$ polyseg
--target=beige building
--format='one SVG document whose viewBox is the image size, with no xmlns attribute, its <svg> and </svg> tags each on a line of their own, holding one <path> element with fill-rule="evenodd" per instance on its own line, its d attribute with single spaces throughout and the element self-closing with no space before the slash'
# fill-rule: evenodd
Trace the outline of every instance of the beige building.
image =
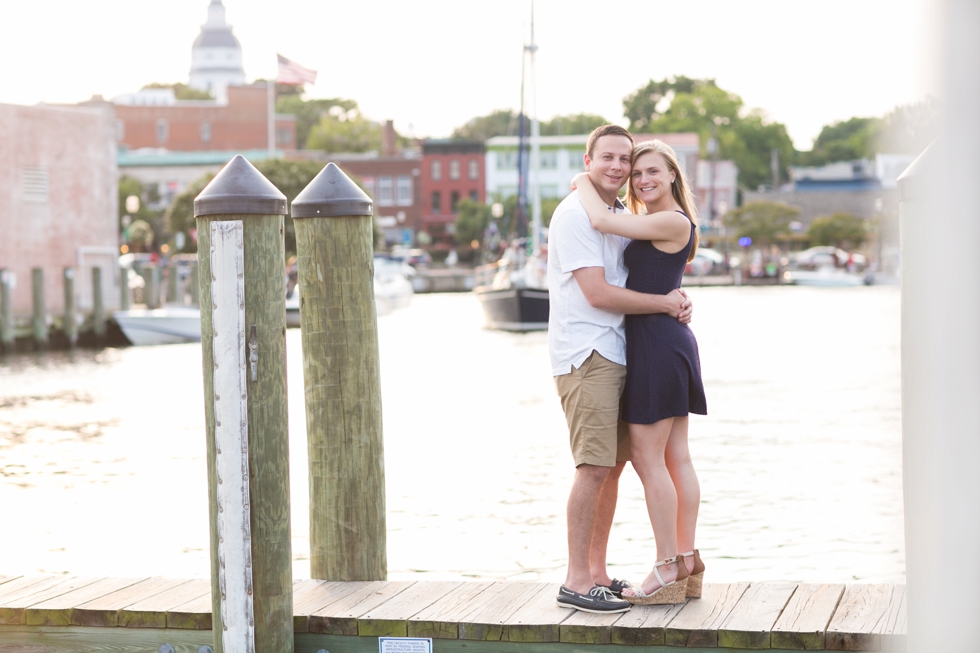
<svg viewBox="0 0 980 653">
<path fill-rule="evenodd" d="M 92 309 L 91 268 L 96 265 L 103 269 L 104 300 L 107 311 L 119 306 L 118 243 L 118 206 L 115 124 L 112 114 L 98 108 L 53 106 L 23 106 L 0 104 L 0 268 L 14 275 L 13 304 L 15 315 L 21 318 L 32 313 L 31 269 L 38 266 L 44 270 L 46 307 L 50 316 L 61 316 L 64 307 L 63 274 L 65 267 L 75 268 L 76 305 L 85 314 Z"/>
</svg>

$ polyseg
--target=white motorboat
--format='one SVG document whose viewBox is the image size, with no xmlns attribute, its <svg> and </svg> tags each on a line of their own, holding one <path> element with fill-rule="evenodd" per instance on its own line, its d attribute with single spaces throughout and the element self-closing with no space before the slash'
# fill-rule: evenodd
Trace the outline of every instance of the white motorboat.
<svg viewBox="0 0 980 653">
<path fill-rule="evenodd" d="M 386 315 L 396 310 L 408 307 L 411 302 L 414 292 L 412 284 L 405 274 L 407 268 L 411 270 L 410 266 L 399 261 L 380 258 L 375 257 L 374 262 L 374 292 L 377 316 Z M 286 299 L 286 319 L 287 327 L 300 327 L 300 303 L 301 293 L 300 286 L 296 285 L 291 296 Z"/>
<path fill-rule="evenodd" d="M 873 276 L 867 275 L 850 273 L 843 269 L 828 266 L 813 270 L 787 270 L 784 274 L 784 278 L 787 282 L 795 285 L 808 286 L 835 287 L 850 287 L 864 285 L 870 285 L 873 281 Z"/>
<path fill-rule="evenodd" d="M 136 309 L 114 312 L 113 317 L 128 340 L 135 346 L 197 342 L 201 340 L 200 312 L 198 308 L 174 306 L 155 309 Z"/>
</svg>

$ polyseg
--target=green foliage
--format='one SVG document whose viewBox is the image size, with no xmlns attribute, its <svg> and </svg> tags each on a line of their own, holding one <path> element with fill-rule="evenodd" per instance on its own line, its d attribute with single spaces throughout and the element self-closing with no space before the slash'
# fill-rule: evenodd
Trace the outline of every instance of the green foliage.
<svg viewBox="0 0 980 653">
<path fill-rule="evenodd" d="M 756 201 L 744 205 L 727 213 L 724 218 L 725 226 L 732 229 L 737 237 L 749 237 L 756 245 L 767 245 L 774 244 L 777 240 L 790 234 L 790 223 L 799 215 L 800 209 L 780 202 Z"/>
<path fill-rule="evenodd" d="M 324 167 L 321 163 L 302 161 L 292 161 L 281 159 L 266 159 L 255 164 L 257 169 L 286 196 L 288 208 L 296 197 Z M 183 231 L 187 232 L 192 228 L 196 228 L 196 221 L 193 214 L 193 200 L 215 175 L 208 174 L 195 181 L 182 193 L 176 197 L 166 213 L 167 222 L 172 232 Z M 296 251 L 295 231 L 292 219 L 287 215 L 285 221 L 285 251 L 287 257 L 294 255 Z M 192 252 L 197 250 L 194 243 L 189 239 L 183 251 Z M 381 240 L 381 234 L 375 223 L 374 230 L 375 247 Z M 352 180 L 359 184 L 358 180 L 352 176 Z"/>
<path fill-rule="evenodd" d="M 305 147 L 312 128 L 320 121 L 322 116 L 327 115 L 332 111 L 345 113 L 358 110 L 356 101 L 338 98 L 305 100 L 298 94 L 277 95 L 276 106 L 277 113 L 296 115 L 296 137 L 297 147 L 301 149 Z"/>
<path fill-rule="evenodd" d="M 457 205 L 457 216 L 453 238 L 457 244 L 463 245 L 476 240 L 482 243 L 485 230 L 492 218 L 490 206 L 482 203 L 476 202 L 468 198 L 462 198 Z"/>
<path fill-rule="evenodd" d="M 495 136 L 517 134 L 518 117 L 516 112 L 511 109 L 497 109 L 487 115 L 473 118 L 463 125 L 453 130 L 452 139 L 475 141 L 484 141 Z"/>
<path fill-rule="evenodd" d="M 335 107 L 321 117 L 318 123 L 312 128 L 306 141 L 306 149 L 317 149 L 332 153 L 356 153 L 374 151 L 380 151 L 382 147 L 382 125 L 362 117 L 356 109 L 345 111 L 339 107 Z"/>
<path fill-rule="evenodd" d="M 209 92 L 192 88 L 183 83 L 178 82 L 173 84 L 152 83 L 144 86 L 143 89 L 166 88 L 173 88 L 177 100 L 214 100 L 214 97 Z"/>
<path fill-rule="evenodd" d="M 156 185 L 145 186 L 137 179 L 124 174 L 120 176 L 118 184 L 118 226 L 119 232 L 133 251 L 147 251 L 152 248 L 155 237 L 160 239 L 167 231 L 163 211 L 155 210 L 148 207 L 161 201 Z M 126 209 L 126 199 L 130 196 L 140 197 L 140 206 L 137 212 L 130 214 Z M 142 227 L 137 228 L 137 222 L 142 222 L 146 229 Z M 128 214 L 129 227 L 125 225 L 125 218 Z M 151 237 L 148 243 L 145 239 L 146 233 Z"/>
<path fill-rule="evenodd" d="M 596 128 L 609 122 L 603 117 L 595 114 L 582 113 L 557 116 L 548 121 L 540 123 L 541 135 L 575 135 L 588 134 Z"/>
<path fill-rule="evenodd" d="M 165 216 L 167 227 L 171 233 L 183 232 L 189 234 L 196 229 L 196 221 L 194 217 L 193 204 L 194 199 L 213 178 L 214 174 L 208 173 L 190 184 L 184 191 L 175 197 L 170 206 L 166 209 Z M 194 239 L 187 237 L 183 251 L 191 253 L 196 252 L 196 243 Z"/>
<path fill-rule="evenodd" d="M 714 128 L 718 142 L 720 158 L 733 160 L 739 171 L 739 182 L 750 188 L 772 181 L 770 164 L 771 150 L 778 150 L 781 165 L 787 165 L 794 160 L 795 151 L 784 124 L 769 121 L 761 110 L 747 110 L 739 95 L 720 89 L 713 79 L 695 79 L 680 76 L 659 81 L 652 80 L 624 99 L 624 113 L 630 120 L 630 129 L 635 133 L 663 133 L 698 132 L 702 146 L 702 157 L 708 157 L 708 143 Z"/>
<path fill-rule="evenodd" d="M 683 76 L 667 77 L 661 81 L 650 80 L 647 84 L 623 99 L 624 109 L 624 114 L 630 121 L 630 129 L 637 132 L 652 131 L 648 126 L 653 122 L 658 121 L 662 114 L 662 110 L 670 106 L 670 101 L 677 93 L 693 94 L 696 87 L 706 84 L 715 85 L 714 80 L 696 80 Z"/>
<path fill-rule="evenodd" d="M 519 131 L 518 113 L 510 109 L 498 109 L 487 115 L 474 118 L 452 131 L 452 138 L 462 140 L 483 141 L 496 136 L 516 136 Z M 539 122 L 540 134 L 544 136 L 559 135 L 576 135 L 587 134 L 597 127 L 609 122 L 600 115 L 583 113 L 556 116 L 550 120 Z M 525 117 L 525 133 L 530 135 L 530 121 Z"/>
<path fill-rule="evenodd" d="M 885 122 L 879 118 L 868 118 L 854 117 L 844 121 L 839 121 L 823 127 L 810 152 L 801 152 L 798 160 L 802 165 L 819 166 L 834 162 L 868 158 L 873 158 L 879 150 L 879 145 Z"/>
<path fill-rule="evenodd" d="M 857 216 L 844 213 L 836 213 L 828 217 L 819 217 L 813 220 L 808 230 L 808 236 L 812 246 L 825 245 L 831 245 L 842 248 L 858 248 L 867 240 L 868 234 L 865 220 Z"/>
<path fill-rule="evenodd" d="M 491 205 L 475 202 L 466 198 L 460 200 L 457 206 L 457 219 L 455 223 L 454 239 L 457 244 L 464 245 L 476 240 L 483 244 L 485 230 L 492 220 Z M 499 233 L 505 238 L 509 238 L 516 230 L 517 196 L 510 196 L 506 198 L 495 198 L 503 207 L 503 215 L 497 222 Z M 542 198 L 541 204 L 542 226 L 549 226 L 554 211 L 563 198 Z M 530 207 L 528 221 L 530 222 Z"/>
</svg>

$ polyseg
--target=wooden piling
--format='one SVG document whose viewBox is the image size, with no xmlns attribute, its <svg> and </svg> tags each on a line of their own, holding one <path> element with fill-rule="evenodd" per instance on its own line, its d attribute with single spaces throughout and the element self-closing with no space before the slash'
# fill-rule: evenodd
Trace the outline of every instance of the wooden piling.
<svg viewBox="0 0 980 653">
<path fill-rule="evenodd" d="M 103 293 L 102 270 L 99 266 L 92 267 L 92 286 L 93 308 L 92 318 L 93 322 L 93 333 L 97 341 L 100 342 L 106 337 L 106 322 Z"/>
<path fill-rule="evenodd" d="M 336 581 L 386 580 L 387 574 L 385 496 L 379 356 L 373 279 L 372 201 L 332 162 L 293 200 L 292 209 L 297 242 L 298 279 L 301 290 L 300 312 L 309 459 L 310 516 L 310 561 L 312 578 Z"/>
<path fill-rule="evenodd" d="M 189 285 L 191 296 L 191 306 L 200 306 L 199 270 L 199 266 L 195 263 L 191 265 Z"/>
<path fill-rule="evenodd" d="M 223 622 L 227 610 L 237 609 L 227 604 L 220 581 L 226 571 L 219 511 L 218 466 L 216 441 L 216 404 L 238 401 L 239 397 L 215 395 L 216 351 L 221 342 L 223 324 L 213 324 L 216 303 L 213 288 L 220 282 L 212 269 L 212 223 L 242 221 L 244 320 L 247 351 L 256 355 L 255 377 L 248 368 L 247 392 L 241 396 L 247 422 L 248 496 L 247 511 L 251 545 L 251 599 L 254 618 L 254 650 L 259 653 L 293 652 L 293 622 L 288 457 L 288 436 L 285 349 L 284 234 L 285 197 L 244 158 L 236 155 L 194 201 L 198 232 L 203 359 L 211 532 L 211 573 L 214 645 L 216 653 L 237 651 L 241 641 L 231 642 L 224 648 L 223 636 L 229 636 Z"/>
<path fill-rule="evenodd" d="M 45 302 L 44 281 L 44 272 L 42 268 L 32 268 L 32 298 L 33 318 L 32 322 L 34 343 L 37 348 L 45 348 L 49 343 L 49 331 L 47 321 L 47 315 Z"/>
<path fill-rule="evenodd" d="M 166 303 L 177 303 L 182 304 L 180 295 L 179 276 L 179 267 L 176 260 L 171 260 L 167 267 L 167 286 Z"/>
<path fill-rule="evenodd" d="M 119 270 L 120 276 L 120 311 L 128 311 L 131 307 L 131 290 L 129 286 L 129 273 L 130 269 L 126 267 L 120 266 Z"/>
<path fill-rule="evenodd" d="M 153 309 L 160 307 L 161 270 L 158 264 L 151 264 L 142 269 L 145 282 L 143 290 L 144 302 L 148 308 Z"/>
<path fill-rule="evenodd" d="M 63 327 L 63 332 L 68 342 L 69 347 L 74 347 L 77 341 L 78 335 L 78 327 L 76 319 L 77 310 L 76 307 L 75 286 L 74 282 L 75 278 L 75 270 L 70 267 L 65 267 L 63 273 L 64 308 Z"/>
<path fill-rule="evenodd" d="M 15 340 L 15 335 L 12 302 L 12 288 L 14 281 L 14 273 L 6 268 L 0 271 L 0 351 L 6 352 L 10 352 L 14 350 Z"/>
</svg>

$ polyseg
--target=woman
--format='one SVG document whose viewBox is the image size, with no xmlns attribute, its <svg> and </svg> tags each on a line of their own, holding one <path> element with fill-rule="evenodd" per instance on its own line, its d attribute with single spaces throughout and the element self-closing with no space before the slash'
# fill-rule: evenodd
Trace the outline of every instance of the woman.
<svg viewBox="0 0 980 653">
<path fill-rule="evenodd" d="M 666 314 L 626 315 L 627 375 L 622 417 L 629 424 L 631 462 L 640 477 L 655 538 L 658 562 L 640 586 L 623 590 L 623 598 L 637 604 L 683 603 L 686 597 L 700 597 L 704 566 L 693 543 L 700 499 L 699 483 L 688 450 L 688 413 L 706 414 L 706 404 L 701 377 L 697 343 L 689 327 Z M 659 139 L 636 144 L 631 157 L 632 169 L 626 204 L 632 214 L 615 214 L 604 204 L 585 172 L 573 180 L 595 230 L 633 239 L 624 251 L 624 261 L 629 271 L 626 287 L 640 292 L 666 294 L 680 286 L 686 263 L 693 259 L 698 243 L 696 207 L 689 183 L 678 164 L 675 152 Z"/>
</svg>

